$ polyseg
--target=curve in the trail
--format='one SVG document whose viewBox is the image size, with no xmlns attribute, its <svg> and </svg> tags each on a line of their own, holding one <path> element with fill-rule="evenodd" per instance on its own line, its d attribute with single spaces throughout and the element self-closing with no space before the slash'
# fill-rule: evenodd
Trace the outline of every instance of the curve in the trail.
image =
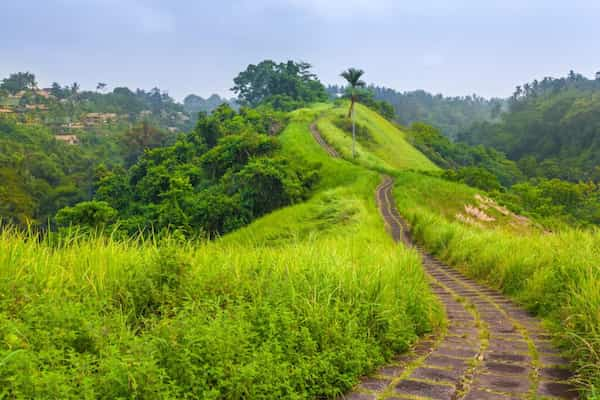
<svg viewBox="0 0 600 400">
<path fill-rule="evenodd" d="M 393 180 L 386 176 L 376 191 L 376 199 L 387 228 L 394 240 L 416 249 L 422 257 L 423 266 L 429 276 L 432 289 L 446 309 L 448 327 L 444 334 L 434 340 L 426 339 L 417 344 L 411 353 L 400 358 L 390 365 L 380 369 L 374 376 L 364 378 L 354 391 L 343 397 L 356 400 L 394 399 L 473 400 L 548 399 L 577 399 L 577 393 L 566 381 L 570 377 L 566 362 L 552 345 L 549 336 L 537 320 L 496 291 L 478 284 L 431 256 L 421 246 L 415 246 L 410 236 L 408 226 L 397 211 L 392 193 Z"/>
<path fill-rule="evenodd" d="M 317 142 L 331 157 L 336 158 L 340 158 L 340 154 L 331 146 L 326 142 L 320 133 L 316 125 L 316 123 L 312 123 L 310 126 L 310 130 L 313 137 Z"/>
</svg>

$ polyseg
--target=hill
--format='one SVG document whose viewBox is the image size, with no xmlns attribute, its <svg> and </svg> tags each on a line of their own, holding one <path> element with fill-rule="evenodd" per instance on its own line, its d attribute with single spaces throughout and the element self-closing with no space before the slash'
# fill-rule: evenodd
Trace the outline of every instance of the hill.
<svg viewBox="0 0 600 400">
<path fill-rule="evenodd" d="M 234 100 L 230 100 L 223 98 L 216 94 L 214 94 L 205 99 L 203 97 L 191 94 L 186 96 L 183 102 L 183 105 L 186 112 L 193 117 L 200 112 L 204 112 L 209 113 L 216 109 L 220 105 L 224 103 L 230 104 L 232 106 L 236 104 Z"/>
<path fill-rule="evenodd" d="M 325 236 L 342 237 L 346 234 L 354 235 L 357 242 L 368 247 L 372 242 L 381 240 L 375 230 L 354 230 L 359 220 L 361 225 L 372 218 L 375 228 L 376 220 L 372 208 L 372 190 L 377 181 L 373 175 L 370 185 L 355 178 L 371 171 L 384 171 L 396 177 L 395 192 L 398 209 L 410 222 L 415 238 L 434 254 L 454 265 L 465 274 L 499 289 L 544 319 L 553 332 L 555 340 L 570 358 L 576 361 L 579 387 L 598 385 L 599 370 L 593 365 L 598 365 L 597 350 L 599 342 L 595 312 L 600 306 L 597 283 L 600 277 L 597 269 L 586 267 L 598 263 L 597 251 L 600 241 L 597 230 L 585 231 L 565 228 L 555 233 L 548 232 L 534 219 L 517 214 L 494 200 L 488 192 L 442 178 L 440 170 L 405 141 L 411 136 L 388 123 L 381 125 L 376 135 L 369 122 L 379 118 L 373 111 L 360 106 L 357 121 L 359 134 L 358 157 L 354 161 L 349 150 L 349 130 L 336 125 L 336 120 L 346 107 L 336 107 L 319 107 L 316 125 L 325 139 L 341 155 L 341 159 L 331 159 L 307 133 L 308 118 L 283 134 L 286 150 L 321 162 L 324 169 L 332 169 L 325 176 L 344 184 L 316 195 L 307 202 L 277 211 L 222 239 L 226 243 L 251 243 L 263 246 L 280 246 L 290 240 L 308 240 Z M 399 150 L 384 157 L 379 156 L 379 142 L 396 141 Z M 347 161 L 368 170 L 345 167 Z M 583 243 L 579 251 L 573 247 Z M 329 188 L 330 181 L 320 188 Z"/>
<path fill-rule="evenodd" d="M 534 177 L 557 178 L 574 181 L 583 180 L 600 181 L 600 80 L 588 79 L 581 75 L 571 72 L 568 77 L 558 79 L 546 78 L 519 86 L 510 101 L 508 111 L 502 115 L 500 121 L 478 123 L 465 130 L 458 136 L 459 140 L 472 144 L 481 144 L 492 147 L 506 154 L 509 158 L 518 162 L 521 169 L 527 176 Z"/>
<path fill-rule="evenodd" d="M 389 88 L 371 85 L 367 90 L 372 93 L 375 100 L 386 102 L 391 105 L 395 114 L 394 119 L 402 125 L 408 126 L 416 122 L 422 122 L 437 128 L 446 136 L 454 140 L 458 134 L 477 122 L 493 121 L 497 119 L 502 110 L 506 105 L 506 101 L 502 99 L 486 99 L 477 95 L 448 97 L 440 94 L 432 94 L 422 90 L 400 92 Z M 344 93 L 344 88 L 337 86 L 328 86 L 328 92 L 335 97 Z"/>
</svg>

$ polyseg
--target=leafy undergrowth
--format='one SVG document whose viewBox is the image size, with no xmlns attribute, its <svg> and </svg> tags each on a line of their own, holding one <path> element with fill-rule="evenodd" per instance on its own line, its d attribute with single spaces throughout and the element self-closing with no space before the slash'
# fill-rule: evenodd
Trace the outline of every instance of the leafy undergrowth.
<svg viewBox="0 0 600 400">
<path fill-rule="evenodd" d="M 395 251 L 389 242 L 358 244 L 351 238 L 308 240 L 277 247 L 218 244 L 117 242 L 102 238 L 77 240 L 60 246 L 5 230 L 0 236 L 0 392 L 4 398 L 307 398 L 336 395 L 350 388 L 357 378 L 409 346 L 419 334 L 430 331 L 441 316 L 429 291 L 417 257 L 412 253 Z"/>
<path fill-rule="evenodd" d="M 401 172 L 397 178 L 394 192 L 400 211 L 410 219 L 416 239 L 426 244 L 429 250 L 456 266 L 468 275 L 497 287 L 546 320 L 559 339 L 559 344 L 575 362 L 578 370 L 580 383 L 592 391 L 600 386 L 600 232 L 566 228 L 552 234 L 535 228 L 519 234 L 505 226 L 484 229 L 457 222 L 440 210 L 453 208 L 453 201 L 461 202 L 462 197 L 471 195 L 472 190 L 463 185 L 448 183 L 432 177 Z M 448 203 L 444 206 L 443 198 L 449 198 Z"/>
</svg>

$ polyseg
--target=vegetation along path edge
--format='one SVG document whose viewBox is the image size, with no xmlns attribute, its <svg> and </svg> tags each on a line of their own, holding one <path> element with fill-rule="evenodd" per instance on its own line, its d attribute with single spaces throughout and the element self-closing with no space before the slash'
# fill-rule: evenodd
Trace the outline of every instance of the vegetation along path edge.
<svg viewBox="0 0 600 400">
<path fill-rule="evenodd" d="M 386 176 L 376 190 L 376 201 L 387 228 L 394 240 L 418 251 L 433 291 L 444 305 L 448 319 L 448 326 L 444 333 L 434 340 L 424 339 L 416 345 L 411 353 L 398 358 L 391 364 L 380 369 L 372 376 L 363 378 L 356 388 L 344 398 L 354 400 L 401 399 L 418 398 L 440 400 L 578 399 L 577 393 L 567 381 L 570 376 L 566 361 L 552 345 L 551 338 L 538 321 L 498 292 L 474 282 L 430 255 L 421 247 L 413 243 L 407 223 L 398 213 L 392 194 L 393 180 Z"/>
</svg>

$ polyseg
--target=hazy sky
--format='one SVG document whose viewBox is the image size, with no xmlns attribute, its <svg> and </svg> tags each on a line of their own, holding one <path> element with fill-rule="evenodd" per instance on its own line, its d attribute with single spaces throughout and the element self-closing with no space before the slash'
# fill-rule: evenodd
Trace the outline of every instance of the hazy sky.
<svg viewBox="0 0 600 400">
<path fill-rule="evenodd" d="M 509 96 L 517 84 L 546 76 L 563 76 L 571 69 L 589 76 L 600 69 L 600 0 L 590 0 L 312 0 L 0 0 L 0 77 L 7 76 L 9 72 L 28 70 L 35 73 L 43 87 L 55 80 L 63 84 L 77 81 L 85 88 L 93 88 L 98 80 L 113 86 L 123 85 L 144 88 L 158 86 L 180 100 L 190 92 L 205 96 L 214 92 L 229 96 L 233 77 L 249 64 L 268 58 L 275 60 L 297 59 L 310 62 L 324 83 L 340 83 L 339 73 L 350 65 L 366 69 L 366 81 L 400 90 L 423 89 L 448 95 L 480 94 L 486 96 Z"/>
</svg>

